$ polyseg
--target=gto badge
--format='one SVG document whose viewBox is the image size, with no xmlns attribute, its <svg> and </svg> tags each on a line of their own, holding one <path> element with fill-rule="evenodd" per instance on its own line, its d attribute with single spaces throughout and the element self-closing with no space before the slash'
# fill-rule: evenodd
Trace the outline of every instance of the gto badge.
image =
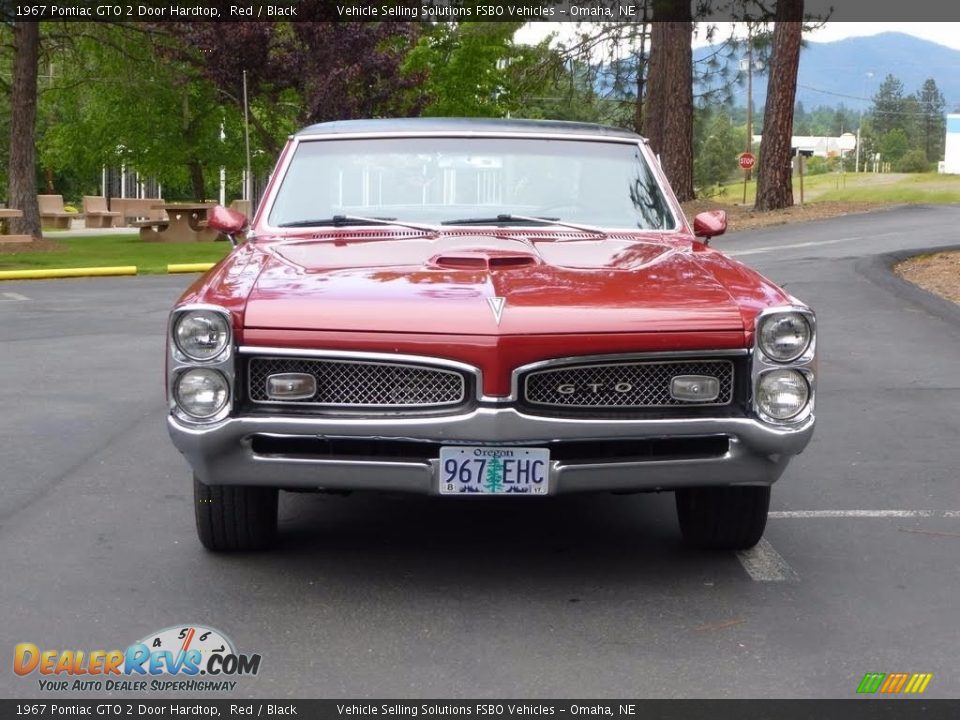
<svg viewBox="0 0 960 720">
<path fill-rule="evenodd" d="M 497 325 L 499 326 L 502 318 L 502 314 L 505 304 L 505 298 L 501 297 L 491 297 L 486 299 L 494 315 Z"/>
<path fill-rule="evenodd" d="M 587 383 L 579 385 L 572 383 L 566 383 L 558 385 L 556 389 L 557 394 L 570 395 L 580 391 L 584 391 L 588 389 L 595 395 L 603 392 L 630 393 L 633 389 L 633 385 L 628 382 L 622 381 L 614 384 L 602 383 Z"/>
</svg>

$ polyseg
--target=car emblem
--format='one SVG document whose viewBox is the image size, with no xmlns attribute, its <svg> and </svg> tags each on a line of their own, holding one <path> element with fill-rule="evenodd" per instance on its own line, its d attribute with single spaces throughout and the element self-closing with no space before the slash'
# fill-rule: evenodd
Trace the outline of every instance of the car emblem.
<svg viewBox="0 0 960 720">
<path fill-rule="evenodd" d="M 494 315 L 497 325 L 499 326 L 502 318 L 502 314 L 505 303 L 505 298 L 501 297 L 489 297 L 487 300 Z"/>
</svg>

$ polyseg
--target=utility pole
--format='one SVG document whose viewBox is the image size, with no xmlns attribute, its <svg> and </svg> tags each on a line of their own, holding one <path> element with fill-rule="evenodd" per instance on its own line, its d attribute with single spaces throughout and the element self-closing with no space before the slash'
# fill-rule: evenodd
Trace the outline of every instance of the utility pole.
<svg viewBox="0 0 960 720">
<path fill-rule="evenodd" d="M 862 85 L 861 102 L 857 132 L 856 163 L 855 172 L 860 173 L 860 156 L 861 134 L 862 123 L 864 111 L 863 104 L 866 100 L 866 84 L 873 76 L 873 72 L 866 72 Z M 867 157 L 864 157 L 864 172 L 866 169 Z"/>
<path fill-rule="evenodd" d="M 746 132 L 745 153 L 752 153 L 752 75 L 753 63 L 752 40 L 752 27 L 748 22 L 747 69 L 747 93 L 748 97 L 746 123 Z M 743 203 L 746 204 L 747 198 L 747 184 L 751 177 L 752 171 L 747 169 L 744 176 Z"/>
<path fill-rule="evenodd" d="M 752 116 L 753 112 L 752 93 L 752 75 L 753 63 L 752 40 L 752 30 L 748 30 L 747 66 L 748 74 L 748 99 L 747 112 L 746 135 L 746 145 L 745 152 L 752 152 Z M 748 172 L 746 177 L 750 178 L 750 172 Z"/>
</svg>

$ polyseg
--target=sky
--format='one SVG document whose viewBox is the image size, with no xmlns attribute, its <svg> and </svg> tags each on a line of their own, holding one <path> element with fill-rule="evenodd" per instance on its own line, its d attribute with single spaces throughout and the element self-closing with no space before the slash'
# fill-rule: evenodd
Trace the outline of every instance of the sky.
<svg viewBox="0 0 960 720">
<path fill-rule="evenodd" d="M 818 29 L 805 34 L 805 39 L 814 42 L 830 42 L 851 37 L 868 36 L 886 32 L 899 32 L 908 34 L 956 49 L 960 50 L 960 23 L 940 22 L 828 22 Z M 516 40 L 522 42 L 537 42 L 552 32 L 557 32 L 561 38 L 567 33 L 573 33 L 576 29 L 576 23 L 539 22 L 541 23 L 529 23 L 516 34 Z M 716 39 L 726 37 L 733 23 L 717 23 L 720 27 Z M 694 41 L 695 46 L 706 44 L 706 40 L 702 38 Z"/>
<path fill-rule="evenodd" d="M 812 42 L 830 42 L 850 37 L 869 36 L 887 32 L 898 32 L 908 34 L 949 47 L 960 50 L 960 23 L 938 22 L 827 22 L 823 27 L 805 34 L 805 39 Z M 734 23 L 721 23 L 728 27 Z"/>
</svg>

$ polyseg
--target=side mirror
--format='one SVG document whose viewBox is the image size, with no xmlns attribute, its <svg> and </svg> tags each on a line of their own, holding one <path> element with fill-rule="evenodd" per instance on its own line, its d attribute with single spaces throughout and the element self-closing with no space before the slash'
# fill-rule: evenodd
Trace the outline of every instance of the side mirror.
<svg viewBox="0 0 960 720">
<path fill-rule="evenodd" d="M 702 237 L 707 239 L 724 234 L 727 228 L 727 221 L 726 212 L 722 210 L 715 210 L 700 213 L 694 217 L 694 233 L 696 237 Z"/>
<path fill-rule="evenodd" d="M 241 213 L 232 209 L 217 205 L 210 209 L 207 216 L 207 226 L 225 234 L 230 240 L 232 245 L 236 245 L 236 235 L 247 229 L 249 222 L 247 218 Z"/>
</svg>

